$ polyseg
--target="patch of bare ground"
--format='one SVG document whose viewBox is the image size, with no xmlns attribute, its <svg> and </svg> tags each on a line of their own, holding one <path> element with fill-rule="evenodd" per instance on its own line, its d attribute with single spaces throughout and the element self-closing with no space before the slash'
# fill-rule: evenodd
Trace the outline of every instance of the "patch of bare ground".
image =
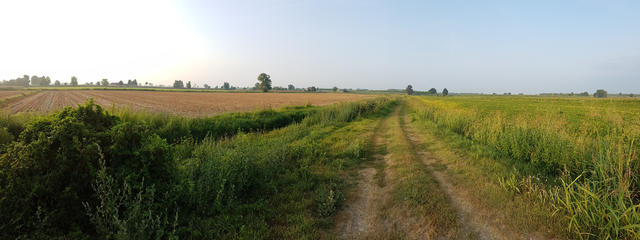
<svg viewBox="0 0 640 240">
<path fill-rule="evenodd" d="M 14 97 L 28 93 L 28 91 L 24 91 L 8 90 L 1 90 L 0 93 L 0 100 L 8 98 L 10 98 Z"/>
<path fill-rule="evenodd" d="M 348 196 L 348 201 L 343 210 L 337 215 L 336 219 L 337 223 L 338 237 L 345 239 L 364 239 L 377 229 L 380 225 L 377 221 L 377 214 L 381 207 L 382 198 L 381 189 L 374 181 L 374 177 L 377 172 L 375 168 L 371 167 L 367 167 L 359 171 L 360 179 L 358 183 L 358 190 Z"/>
<path fill-rule="evenodd" d="M 55 90 L 53 91 L 41 91 L 25 97 L 11 101 L 6 104 L 5 109 L 12 113 L 23 112 L 51 112 L 69 106 L 75 106 L 83 103 L 91 97 L 98 104 L 108 107 L 127 108 L 132 110 L 188 116 L 208 116 L 228 112 L 239 112 L 270 108 L 274 108 L 309 104 L 318 105 L 330 104 L 339 102 L 356 100 L 373 97 L 372 95 L 333 93 L 232 93 L 198 92 L 142 91 L 96 90 Z"/>
<path fill-rule="evenodd" d="M 520 232 L 516 229 L 511 228 L 507 221 L 503 219 L 499 213 L 500 209 L 493 209 L 485 207 L 473 201 L 470 196 L 471 191 L 460 186 L 454 185 L 445 172 L 434 168 L 433 166 L 439 164 L 439 160 L 434 155 L 429 152 L 419 148 L 418 146 L 422 146 L 422 140 L 410 127 L 405 124 L 403 128 L 408 139 L 413 146 L 425 166 L 429 167 L 433 176 L 437 179 L 438 183 L 449 196 L 453 204 L 458 211 L 458 215 L 462 222 L 462 227 L 464 231 L 475 231 L 480 239 L 545 239 L 539 234 L 529 234 Z M 406 114 L 403 117 L 407 120 L 408 118 Z"/>
</svg>

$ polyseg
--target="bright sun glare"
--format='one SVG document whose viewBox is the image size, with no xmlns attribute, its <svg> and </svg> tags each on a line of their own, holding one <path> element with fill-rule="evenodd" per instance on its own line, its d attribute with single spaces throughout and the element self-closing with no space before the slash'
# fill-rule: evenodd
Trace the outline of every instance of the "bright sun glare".
<svg viewBox="0 0 640 240">
<path fill-rule="evenodd" d="M 55 1 L 3 1 L 0 5 L 0 27 L 3 37 L 0 46 L 0 77 L 12 76 L 17 77 L 23 74 L 48 75 L 58 77 L 75 75 L 83 82 L 96 81 L 101 78 L 126 79 L 153 79 L 156 83 L 170 82 L 166 75 L 179 70 L 180 66 L 185 66 L 186 59 L 194 59 L 203 49 L 202 39 L 190 29 L 179 9 L 168 1 L 128 1 L 124 0 L 106 1 L 85 1 L 77 0 Z M 59 79 L 66 82 L 70 79 Z"/>
</svg>

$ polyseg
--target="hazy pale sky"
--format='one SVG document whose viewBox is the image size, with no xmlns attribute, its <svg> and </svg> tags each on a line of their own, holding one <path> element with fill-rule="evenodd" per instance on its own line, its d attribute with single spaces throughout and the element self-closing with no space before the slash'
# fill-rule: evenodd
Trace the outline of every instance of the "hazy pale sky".
<svg viewBox="0 0 640 240">
<path fill-rule="evenodd" d="M 269 73 L 276 87 L 285 85 L 381 89 L 403 88 L 409 83 L 419 90 L 447 87 L 451 92 L 521 92 L 525 93 L 587 91 L 603 88 L 611 92 L 640 92 L 640 1 L 451 1 L 414 1 L 332 0 L 305 1 L 277 0 L 270 1 L 154 0 L 145 1 L 125 0 L 96 1 L 80 0 L 38 1 L 30 0 L 0 1 L 0 80 L 29 75 L 44 75 L 66 82 L 75 74 L 81 82 L 94 82 L 104 78 L 114 81 L 132 79 L 170 85 L 175 78 L 200 84 L 219 85 L 226 81 L 238 86 L 252 86 L 260 72 Z"/>
</svg>

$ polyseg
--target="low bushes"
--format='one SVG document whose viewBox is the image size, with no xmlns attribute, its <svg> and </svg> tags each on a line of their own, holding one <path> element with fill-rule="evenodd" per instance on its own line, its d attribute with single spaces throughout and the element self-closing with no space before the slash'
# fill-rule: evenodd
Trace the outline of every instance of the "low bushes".
<svg viewBox="0 0 640 240">
<path fill-rule="evenodd" d="M 36 117 L 26 123 L 16 139 L 6 144 L 0 162 L 0 239 L 23 238 L 103 238 L 107 239 L 156 238 L 243 238 L 314 235 L 317 222 L 331 215 L 340 204 L 341 178 L 339 174 L 345 164 L 359 160 L 366 148 L 361 136 L 368 128 L 353 129 L 347 122 L 383 113 L 395 103 L 388 97 L 360 102 L 344 103 L 323 107 L 303 107 L 224 115 L 203 119 L 176 118 L 127 113 L 110 114 L 92 102 L 47 116 Z M 281 220 L 294 215 L 308 220 L 283 224 Z M 274 132 L 241 133 L 286 127 Z M 278 228 L 289 224 L 301 225 L 293 228 Z M 315 209 L 309 216 L 308 209 Z"/>
</svg>

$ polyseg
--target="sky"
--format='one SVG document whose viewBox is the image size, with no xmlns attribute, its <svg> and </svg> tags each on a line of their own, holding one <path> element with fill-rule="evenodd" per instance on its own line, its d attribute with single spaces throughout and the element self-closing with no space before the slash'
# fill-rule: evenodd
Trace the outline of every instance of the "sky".
<svg viewBox="0 0 640 240">
<path fill-rule="evenodd" d="M 102 1 L 80 0 L 23 0 L 19 1 L 0 1 L 0 79 L 11 79 L 25 75 L 45 75 L 67 83 L 75 75 L 81 83 L 98 81 L 104 77 L 112 81 L 135 79 L 140 83 L 148 82 L 170 85 L 177 79 L 215 86 L 227 81 L 236 86 L 253 86 L 260 72 L 271 74 L 274 86 L 294 85 L 298 87 L 392 89 L 404 89 L 409 83 L 419 90 L 448 88 L 452 92 L 503 93 L 580 92 L 606 88 L 610 93 L 625 92 L 640 93 L 640 1 L 570 1 L 426 1 L 326 0 L 219 1 L 213 0 L 118 0 Z"/>
</svg>

